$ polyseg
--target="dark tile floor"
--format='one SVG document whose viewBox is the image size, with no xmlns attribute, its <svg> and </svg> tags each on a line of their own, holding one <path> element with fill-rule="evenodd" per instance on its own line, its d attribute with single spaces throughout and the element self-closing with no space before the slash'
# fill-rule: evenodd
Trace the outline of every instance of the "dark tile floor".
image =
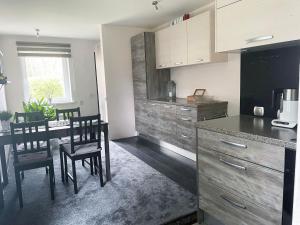
<svg viewBox="0 0 300 225">
<path fill-rule="evenodd" d="M 186 189 L 194 194 L 197 194 L 196 162 L 192 160 L 182 156 L 170 150 L 163 148 L 144 139 L 137 137 L 115 140 L 114 142 L 122 147 L 126 150 L 140 159 L 155 169 L 171 179 Z"/>
</svg>

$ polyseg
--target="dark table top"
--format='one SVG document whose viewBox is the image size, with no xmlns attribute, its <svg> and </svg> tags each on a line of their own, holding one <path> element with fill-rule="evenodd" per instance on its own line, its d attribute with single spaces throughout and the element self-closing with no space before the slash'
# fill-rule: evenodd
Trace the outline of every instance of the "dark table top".
<svg viewBox="0 0 300 225">
<path fill-rule="evenodd" d="M 213 120 L 204 121 L 196 123 L 196 127 L 208 130 L 226 134 L 239 137 L 262 142 L 281 146 L 289 148 L 296 149 L 297 129 L 291 129 L 272 126 L 271 124 L 272 118 L 262 118 L 251 116 L 244 115 L 240 115 L 236 116 L 222 118 Z"/>
</svg>

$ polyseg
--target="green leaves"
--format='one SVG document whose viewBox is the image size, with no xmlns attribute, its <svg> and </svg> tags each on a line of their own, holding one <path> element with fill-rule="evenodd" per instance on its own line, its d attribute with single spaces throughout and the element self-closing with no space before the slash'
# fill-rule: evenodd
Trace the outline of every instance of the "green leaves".
<svg viewBox="0 0 300 225">
<path fill-rule="evenodd" d="M 11 112 L 7 111 L 1 111 L 0 114 L 0 121 L 9 121 L 12 117 L 13 116 Z"/>
<path fill-rule="evenodd" d="M 48 101 L 43 98 L 41 98 L 34 101 L 29 100 L 28 102 L 23 102 L 23 106 L 24 112 L 39 112 L 43 113 L 44 117 L 49 120 L 55 120 L 56 118 L 56 112 L 54 107 L 48 103 Z"/>
</svg>

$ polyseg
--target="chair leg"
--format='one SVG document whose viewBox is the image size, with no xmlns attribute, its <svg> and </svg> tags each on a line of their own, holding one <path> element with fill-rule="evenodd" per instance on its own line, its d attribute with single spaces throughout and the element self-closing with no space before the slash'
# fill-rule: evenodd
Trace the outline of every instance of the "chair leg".
<svg viewBox="0 0 300 225">
<path fill-rule="evenodd" d="M 102 163 L 101 156 L 101 152 L 99 152 L 98 159 L 98 166 L 99 170 L 100 182 L 101 187 L 105 186 L 104 185 L 103 176 Z"/>
<path fill-rule="evenodd" d="M 53 163 L 50 167 L 49 165 L 50 184 L 51 198 L 53 201 L 54 199 L 54 182 L 55 184 L 54 177 L 54 172 Z"/>
<path fill-rule="evenodd" d="M 85 167 L 85 162 L 83 158 L 82 162 L 82 166 Z"/>
<path fill-rule="evenodd" d="M 94 175 L 93 168 L 93 158 L 91 156 L 90 161 L 90 165 L 91 175 Z"/>
<path fill-rule="evenodd" d="M 49 174 L 49 170 L 47 166 L 46 165 L 45 169 L 47 176 Z"/>
<path fill-rule="evenodd" d="M 65 171 L 64 175 L 66 183 L 68 183 L 68 168 L 67 157 L 65 153 L 63 153 L 64 157 L 64 167 Z"/>
<path fill-rule="evenodd" d="M 63 184 L 65 180 L 64 167 L 63 153 L 61 149 L 59 150 L 60 152 L 60 158 L 61 172 L 61 177 Z"/>
<path fill-rule="evenodd" d="M 73 177 L 74 191 L 76 195 L 78 193 L 77 180 L 76 169 L 75 160 L 72 160 L 72 165 Z"/>
<path fill-rule="evenodd" d="M 98 171 L 98 162 L 97 157 L 94 157 L 93 161 L 94 159 L 94 167 L 95 175 L 97 175 Z"/>
<path fill-rule="evenodd" d="M 17 191 L 19 199 L 19 202 L 20 208 L 23 208 L 23 203 L 22 190 L 21 185 L 20 172 L 16 170 L 15 171 L 15 175 L 16 183 Z M 22 170 L 21 174 L 23 172 Z"/>
</svg>

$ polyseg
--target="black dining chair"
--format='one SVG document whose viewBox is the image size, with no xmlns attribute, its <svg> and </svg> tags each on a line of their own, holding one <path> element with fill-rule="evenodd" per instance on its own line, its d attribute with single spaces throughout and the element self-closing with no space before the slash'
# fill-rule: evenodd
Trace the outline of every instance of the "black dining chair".
<svg viewBox="0 0 300 225">
<path fill-rule="evenodd" d="M 24 123 L 29 122 L 40 121 L 45 119 L 43 113 L 38 111 L 34 112 L 25 112 L 23 113 L 15 112 L 15 117 L 16 123 L 17 123 L 26 122 Z"/>
<path fill-rule="evenodd" d="M 72 117 L 80 117 L 81 115 L 80 111 L 80 107 L 76 107 L 78 108 L 61 109 L 56 109 L 56 117 L 57 121 L 62 120 L 68 120 Z"/>
<path fill-rule="evenodd" d="M 21 183 L 20 176 L 20 172 L 34 169 L 44 167 L 49 168 L 50 180 L 51 199 L 54 200 L 54 187 L 55 183 L 54 174 L 53 158 L 50 149 L 49 129 L 47 120 L 40 121 L 25 123 L 11 123 L 11 133 L 13 146 L 14 164 L 15 175 L 17 190 L 18 195 L 19 199 L 20 208 L 23 208 L 23 201 Z M 24 148 L 20 149 L 18 147 L 20 143 L 23 143 Z M 46 143 L 46 145 L 42 145 L 42 143 Z"/>
<path fill-rule="evenodd" d="M 102 188 L 104 186 L 103 177 L 101 155 L 101 122 L 100 115 L 94 115 L 96 116 L 76 117 L 70 117 L 70 126 L 71 142 L 66 144 L 60 144 L 60 155 L 61 169 L 62 181 L 68 183 L 68 179 L 70 178 L 74 185 L 74 191 L 76 195 L 78 192 L 77 180 L 76 167 L 76 161 L 81 160 L 90 159 L 90 163 L 89 163 L 92 175 L 95 168 L 95 174 L 99 173 L 100 179 L 100 184 Z M 68 157 L 71 161 L 72 167 L 72 173 L 68 173 Z M 79 135 L 79 139 L 75 139 L 75 135 Z"/>
<path fill-rule="evenodd" d="M 16 123 L 24 123 L 37 121 L 41 121 L 45 119 L 45 118 L 42 112 L 38 111 L 34 111 L 32 112 L 15 112 L 15 119 Z M 18 146 L 19 149 L 23 149 L 24 147 L 24 145 L 22 144 Z M 24 171 L 21 172 L 22 179 L 24 179 Z M 48 168 L 46 168 L 46 172 L 48 175 Z"/>
</svg>

